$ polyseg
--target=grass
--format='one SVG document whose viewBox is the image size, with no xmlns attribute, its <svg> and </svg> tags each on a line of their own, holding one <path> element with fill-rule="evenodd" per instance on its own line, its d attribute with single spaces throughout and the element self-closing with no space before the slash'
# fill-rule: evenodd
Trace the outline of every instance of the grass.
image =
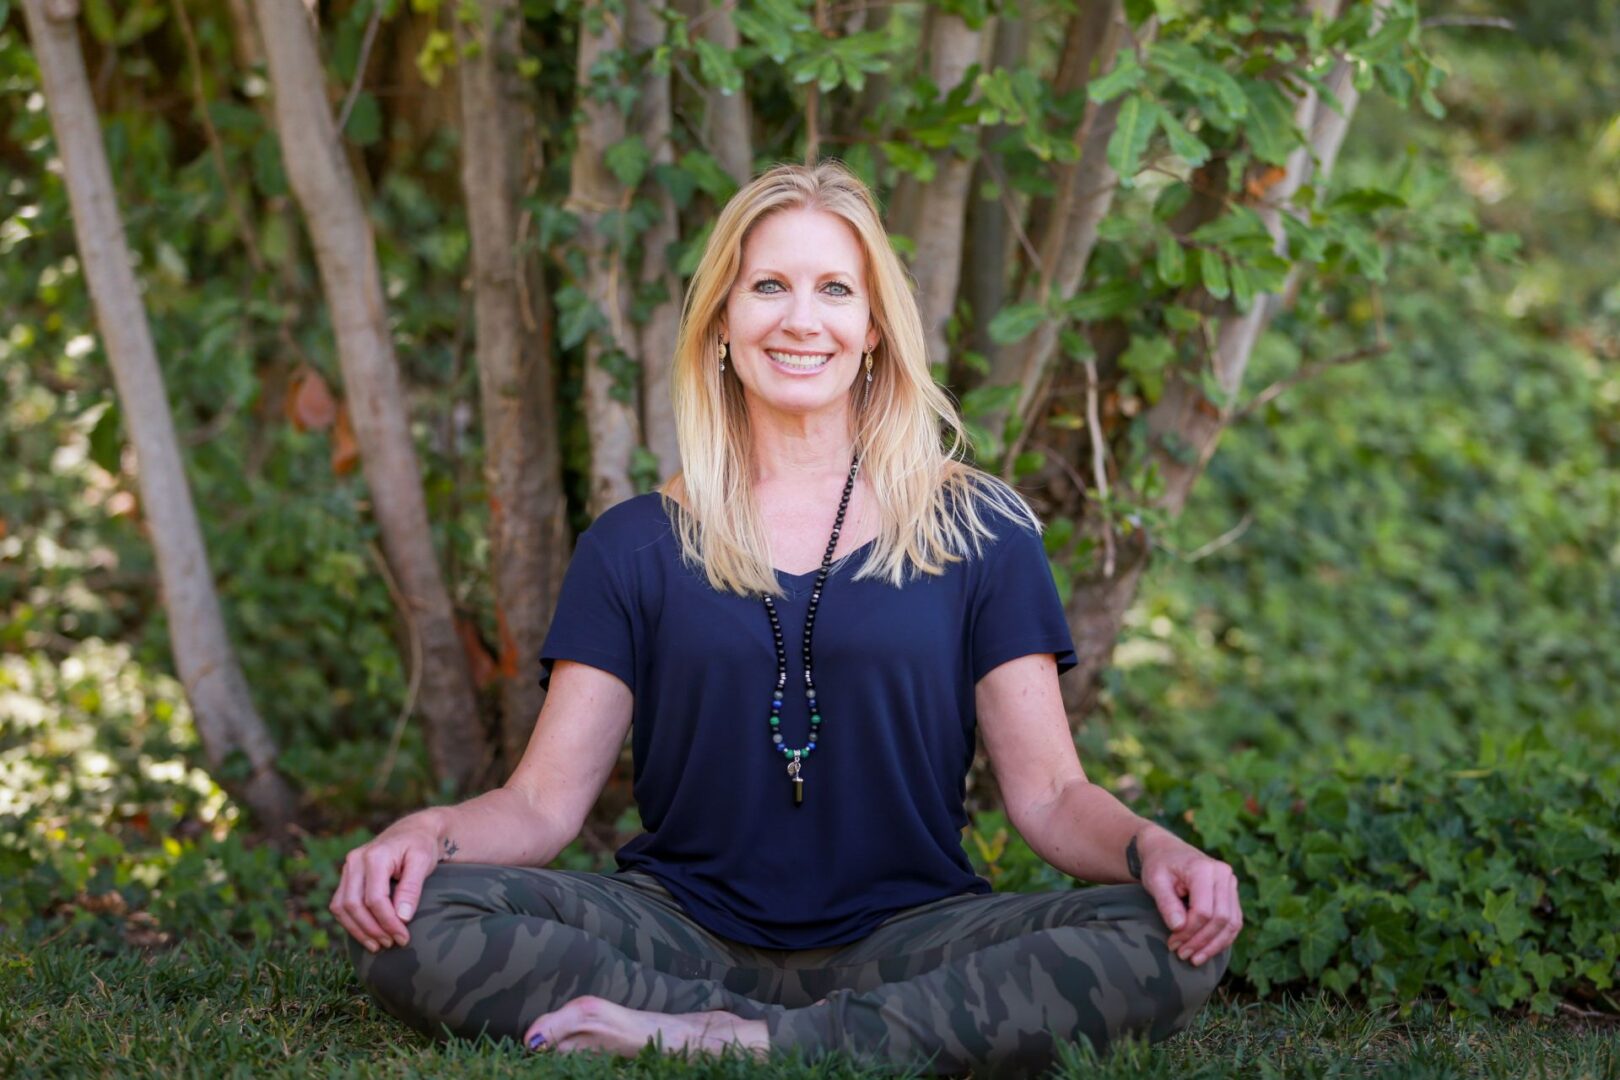
<svg viewBox="0 0 1620 1080">
<path fill-rule="evenodd" d="M 36 945 L 14 938 L 0 944 L 0 1076 L 189 1076 L 582 1077 L 701 1077 L 864 1078 L 882 1075 L 844 1061 L 749 1063 L 735 1058 L 687 1063 L 646 1054 L 631 1063 L 584 1055 L 538 1059 L 513 1045 L 484 1041 L 435 1044 L 398 1025 L 365 996 L 336 952 L 312 953 L 285 945 L 243 948 L 228 940 L 193 939 L 163 951 L 115 950 L 63 943 Z M 1486 1023 L 1454 1020 L 1433 1003 L 1420 1003 L 1405 1018 L 1321 998 L 1282 1003 L 1221 1000 L 1208 1007 L 1192 1029 L 1160 1046 L 1126 1044 L 1101 1060 L 1087 1050 L 1070 1052 L 1054 1074 L 1079 1078 L 1347 1077 L 1432 1078 L 1620 1078 L 1620 1026 L 1503 1017 Z"/>
</svg>

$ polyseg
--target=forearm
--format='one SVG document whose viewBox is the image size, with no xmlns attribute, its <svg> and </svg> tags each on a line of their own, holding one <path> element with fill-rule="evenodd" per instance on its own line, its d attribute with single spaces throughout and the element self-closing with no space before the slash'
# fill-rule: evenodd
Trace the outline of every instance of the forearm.
<svg viewBox="0 0 1620 1080">
<path fill-rule="evenodd" d="M 1056 868 L 1073 877 L 1096 883 L 1119 883 L 1133 880 L 1127 866 L 1126 850 L 1134 836 L 1144 848 L 1152 835 L 1154 840 L 1173 835 L 1131 811 L 1108 790 L 1083 779 L 1067 783 L 1055 798 L 1025 815 L 1026 820 L 1014 822 L 1031 849 Z"/>
<path fill-rule="evenodd" d="M 502 786 L 453 806 L 429 808 L 402 819 L 392 829 L 418 828 L 430 831 L 439 861 L 525 866 L 547 865 L 573 837 L 564 825 L 533 806 L 521 792 Z"/>
</svg>

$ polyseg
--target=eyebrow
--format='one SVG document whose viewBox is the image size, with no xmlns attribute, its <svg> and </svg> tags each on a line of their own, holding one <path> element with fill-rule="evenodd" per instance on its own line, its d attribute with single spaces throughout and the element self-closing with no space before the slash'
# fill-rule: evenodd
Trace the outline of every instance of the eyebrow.
<svg viewBox="0 0 1620 1080">
<path fill-rule="evenodd" d="M 753 277 L 761 275 L 773 275 L 786 278 L 793 276 L 785 272 L 767 267 L 751 270 L 748 276 Z M 847 271 L 829 271 L 819 276 L 818 280 L 825 280 L 831 278 L 839 278 L 848 279 L 852 281 L 857 279 L 857 275 Z"/>
</svg>

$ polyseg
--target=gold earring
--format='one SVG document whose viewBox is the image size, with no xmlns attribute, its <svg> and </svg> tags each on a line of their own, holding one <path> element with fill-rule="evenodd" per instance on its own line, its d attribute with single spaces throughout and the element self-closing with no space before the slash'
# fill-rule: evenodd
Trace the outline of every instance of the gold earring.
<svg viewBox="0 0 1620 1080">
<path fill-rule="evenodd" d="M 870 348 L 866 353 L 865 360 L 866 377 L 868 382 L 872 381 L 872 374 L 874 363 L 873 355 L 875 350 Z"/>
<path fill-rule="evenodd" d="M 721 339 L 718 346 L 719 368 L 721 374 L 723 375 L 726 369 L 727 347 L 727 342 L 723 339 Z"/>
</svg>

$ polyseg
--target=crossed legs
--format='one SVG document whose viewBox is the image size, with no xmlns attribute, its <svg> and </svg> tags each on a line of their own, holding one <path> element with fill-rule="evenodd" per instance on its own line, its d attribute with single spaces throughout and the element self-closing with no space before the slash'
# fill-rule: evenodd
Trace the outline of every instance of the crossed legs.
<svg viewBox="0 0 1620 1080">
<path fill-rule="evenodd" d="M 871 1063 L 925 1068 L 936 1073 L 1037 1071 L 1051 1064 L 1059 1043 L 1087 1038 L 1100 1050 L 1127 1033 L 1162 1039 L 1188 1024 L 1226 970 L 1225 954 L 1195 969 L 1169 951 L 1164 927 L 1150 898 L 1138 886 L 1110 886 L 1055 893 L 956 897 L 903 912 L 860 941 L 836 948 L 798 951 L 757 949 L 711 935 L 688 919 L 657 882 L 645 874 L 608 875 L 451 864 L 429 876 L 408 946 L 375 953 L 352 949 L 361 979 L 392 1014 L 429 1034 L 520 1038 L 537 1017 L 565 1009 L 572 1023 L 584 1017 L 601 1038 L 579 1044 L 631 1051 L 657 1036 L 666 1049 L 758 1044 L 761 1020 L 770 1048 L 816 1055 L 837 1050 Z"/>
</svg>

